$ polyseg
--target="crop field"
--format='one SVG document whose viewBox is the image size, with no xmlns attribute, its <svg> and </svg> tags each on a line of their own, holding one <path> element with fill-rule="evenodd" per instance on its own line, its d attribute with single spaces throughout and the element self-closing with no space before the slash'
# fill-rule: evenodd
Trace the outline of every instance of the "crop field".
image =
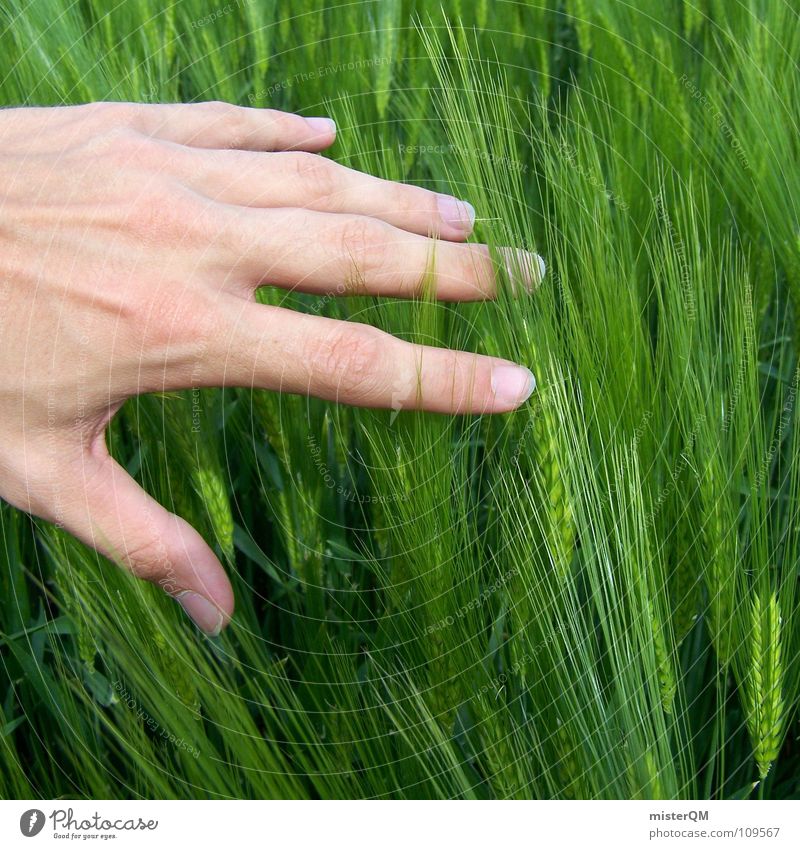
<svg viewBox="0 0 800 849">
<path fill-rule="evenodd" d="M 548 265 L 537 292 L 520 294 L 503 273 L 497 299 L 472 303 L 438 302 L 430 286 L 407 301 L 368 297 L 342 282 L 341 297 L 318 297 L 264 287 L 262 302 L 375 325 L 404 339 L 500 356 L 529 366 L 538 381 L 532 399 L 511 415 L 448 416 L 397 409 L 371 410 L 254 389 L 197 390 L 132 398 L 115 418 L 108 436 L 110 451 L 157 500 L 195 525 L 218 554 L 234 584 L 237 613 L 221 637 L 205 638 L 159 588 L 136 580 L 56 527 L 0 504 L 0 798 L 238 798 L 727 799 L 800 797 L 800 401 L 800 68 L 800 4 L 795 0 L 553 0 L 514 2 L 172 0 L 0 0 L 0 105 L 54 105 L 103 100 L 154 102 L 223 101 L 335 118 L 338 140 L 325 155 L 353 168 L 467 198 L 478 212 L 473 242 L 535 249 Z"/>
</svg>

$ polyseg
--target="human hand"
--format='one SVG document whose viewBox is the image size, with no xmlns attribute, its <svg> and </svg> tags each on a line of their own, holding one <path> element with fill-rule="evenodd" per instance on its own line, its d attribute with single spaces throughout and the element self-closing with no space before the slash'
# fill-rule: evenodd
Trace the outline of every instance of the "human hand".
<svg viewBox="0 0 800 849">
<path fill-rule="evenodd" d="M 19 508 L 58 524 L 137 576 L 163 586 L 206 634 L 217 634 L 233 613 L 231 582 L 210 548 L 190 525 L 158 504 L 109 456 L 104 437 L 108 423 L 127 398 L 143 393 L 200 387 L 239 386 L 308 394 L 353 405 L 429 410 L 446 413 L 510 411 L 528 398 L 535 384 L 529 371 L 504 360 L 406 343 L 369 326 L 260 305 L 253 298 L 258 286 L 273 285 L 317 294 L 340 293 L 356 281 L 363 293 L 410 297 L 418 289 L 436 248 L 434 281 L 438 298 L 469 301 L 493 296 L 495 276 L 486 246 L 460 244 L 471 232 L 474 214 L 468 204 L 416 187 L 389 182 L 350 170 L 314 154 L 333 143 L 336 129 L 329 120 L 213 103 L 174 106 L 101 103 L 70 107 L 0 110 L 0 497 Z M 524 282 L 532 286 L 544 271 L 533 255 L 510 252 Z"/>
</svg>

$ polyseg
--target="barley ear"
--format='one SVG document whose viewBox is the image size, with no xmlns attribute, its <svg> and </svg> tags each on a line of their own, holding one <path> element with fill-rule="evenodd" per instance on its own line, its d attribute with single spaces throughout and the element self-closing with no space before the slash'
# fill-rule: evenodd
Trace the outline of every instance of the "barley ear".
<svg viewBox="0 0 800 849">
<path fill-rule="evenodd" d="M 568 799 L 587 799 L 587 789 L 584 785 L 583 778 L 584 772 L 578 759 L 578 749 L 568 728 L 559 717 L 553 736 L 553 742 L 557 755 L 556 766 L 564 797 Z"/>
<path fill-rule="evenodd" d="M 233 537 L 234 533 L 234 522 L 230 503 L 224 481 L 222 468 L 215 462 L 209 462 L 208 465 L 198 468 L 193 475 L 197 489 L 207 510 L 211 526 L 217 542 L 227 562 L 232 565 L 235 557 Z"/>
<path fill-rule="evenodd" d="M 566 6 L 577 35 L 580 50 L 586 57 L 591 52 L 592 46 L 592 25 L 590 19 L 590 15 L 585 0 L 569 0 Z"/>
<path fill-rule="evenodd" d="M 673 711 L 674 700 L 677 687 L 673 664 L 667 645 L 664 626 L 651 608 L 650 618 L 653 640 L 653 645 L 662 704 L 664 712 L 670 715 Z"/>
<path fill-rule="evenodd" d="M 676 648 L 680 646 L 697 619 L 700 599 L 701 581 L 698 565 L 699 553 L 696 534 L 688 517 L 688 510 L 676 519 L 672 536 L 672 566 L 669 578 L 669 591 L 672 613 L 672 625 Z"/>
<path fill-rule="evenodd" d="M 185 661 L 179 658 L 174 648 L 168 644 L 167 640 L 161 632 L 154 630 L 151 637 L 158 654 L 161 668 L 166 676 L 166 680 L 172 687 L 177 697 L 195 716 L 199 720 L 200 703 L 198 691 L 192 677 L 193 671 Z"/>
<path fill-rule="evenodd" d="M 748 729 L 760 778 L 765 779 L 778 755 L 783 735 L 785 715 L 783 698 L 784 670 L 782 659 L 780 606 L 776 595 L 773 591 L 765 602 L 758 593 L 752 601 L 750 645 L 751 653 L 749 674 L 744 683 L 744 699 L 746 706 Z"/>
<path fill-rule="evenodd" d="M 531 448 L 537 465 L 539 486 L 542 492 L 545 509 L 544 529 L 547 544 L 557 575 L 566 579 L 571 565 L 575 541 L 575 529 L 571 501 L 566 481 L 560 466 L 560 448 L 557 436 L 557 420 L 552 408 L 552 396 L 543 393 L 538 411 L 536 411 L 531 438 Z"/>
<path fill-rule="evenodd" d="M 721 463 L 717 462 L 709 466 L 703 486 L 703 521 L 706 549 L 705 556 L 704 581 L 708 596 L 708 625 L 715 651 L 720 662 L 724 666 L 731 660 L 732 646 L 732 627 L 736 586 L 736 573 L 739 554 L 738 547 L 738 529 L 729 504 L 713 482 L 726 480 Z"/>
</svg>

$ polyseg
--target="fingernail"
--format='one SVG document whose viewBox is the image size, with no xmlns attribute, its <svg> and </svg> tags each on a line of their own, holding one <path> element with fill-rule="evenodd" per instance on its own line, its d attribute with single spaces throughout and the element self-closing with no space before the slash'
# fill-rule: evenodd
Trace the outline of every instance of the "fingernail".
<svg viewBox="0 0 800 849">
<path fill-rule="evenodd" d="M 218 636 L 222 628 L 223 616 L 216 606 L 206 598 L 192 591 L 184 591 L 175 597 L 186 613 L 201 630 L 209 636 L 214 637 Z"/>
<path fill-rule="evenodd" d="M 440 216 L 444 222 L 453 227 L 460 230 L 466 234 L 470 233 L 474 227 L 475 213 L 474 207 L 466 201 L 460 200 L 451 196 L 440 194 L 438 197 L 438 208 Z"/>
<path fill-rule="evenodd" d="M 317 133 L 321 135 L 336 134 L 336 124 L 334 120 L 327 117 L 310 117 L 305 119 L 311 128 Z"/>
<path fill-rule="evenodd" d="M 531 371 L 524 367 L 512 365 L 500 365 L 493 368 L 491 379 L 491 384 L 497 404 L 512 409 L 517 407 L 530 397 L 536 386 L 536 380 Z"/>
<path fill-rule="evenodd" d="M 507 272 L 513 285 L 519 279 L 528 290 L 533 290 L 540 285 L 546 273 L 546 263 L 540 255 L 515 248 L 499 248 L 499 253 L 503 256 Z"/>
</svg>

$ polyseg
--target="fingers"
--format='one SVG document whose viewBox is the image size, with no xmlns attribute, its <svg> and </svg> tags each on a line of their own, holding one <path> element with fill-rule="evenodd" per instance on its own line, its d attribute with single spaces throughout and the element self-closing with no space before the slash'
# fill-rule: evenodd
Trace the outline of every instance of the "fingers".
<svg viewBox="0 0 800 849">
<path fill-rule="evenodd" d="M 475 214 L 470 203 L 415 186 L 388 181 L 347 168 L 317 155 L 306 153 L 259 154 L 242 151 L 203 151 L 184 149 L 178 165 L 180 179 L 197 192 L 218 201 L 234 205 L 260 207 L 297 207 L 326 212 L 342 212 L 378 218 L 406 231 L 453 240 L 464 240 L 473 229 Z"/>
<path fill-rule="evenodd" d="M 500 413 L 514 410 L 529 397 L 536 385 L 530 370 L 505 360 L 464 352 L 412 344 L 400 340 L 373 327 L 352 322 L 346 322 L 243 302 L 226 330 L 209 349 L 201 367 L 193 371 L 208 385 L 255 387 L 314 396 L 351 405 L 380 408 L 424 410 L 441 413 Z"/>
<path fill-rule="evenodd" d="M 68 531 L 110 559 L 125 567 L 138 577 L 156 584 L 177 600 L 201 630 L 215 637 L 228 622 L 233 610 L 233 593 L 227 576 L 216 557 L 197 531 L 182 519 L 170 513 L 146 493 L 107 453 L 104 445 L 94 454 L 86 455 L 82 470 L 84 487 L 81 494 L 64 509 L 62 521 Z"/>
<path fill-rule="evenodd" d="M 111 103 L 106 102 L 68 108 L 84 110 L 84 114 L 100 121 L 104 124 L 126 126 L 152 137 L 193 147 L 266 151 L 290 150 L 319 151 L 329 147 L 335 141 L 336 131 L 334 122 L 327 118 L 308 118 L 275 110 L 244 107 L 222 102 L 211 102 L 171 105 L 161 104 Z"/>
<path fill-rule="evenodd" d="M 494 297 L 497 291 L 496 271 L 487 246 L 436 241 L 397 228 L 377 219 L 365 216 L 339 215 L 296 209 L 257 211 L 227 206 L 215 245 L 220 254 L 221 269 L 234 281 L 250 291 L 261 285 L 274 285 L 317 294 L 341 294 L 348 292 L 410 298 L 428 290 L 442 301 L 470 301 Z M 513 283 L 526 290 L 537 286 L 544 273 L 544 263 L 538 255 L 512 249 L 501 249 L 500 254 Z"/>
</svg>

